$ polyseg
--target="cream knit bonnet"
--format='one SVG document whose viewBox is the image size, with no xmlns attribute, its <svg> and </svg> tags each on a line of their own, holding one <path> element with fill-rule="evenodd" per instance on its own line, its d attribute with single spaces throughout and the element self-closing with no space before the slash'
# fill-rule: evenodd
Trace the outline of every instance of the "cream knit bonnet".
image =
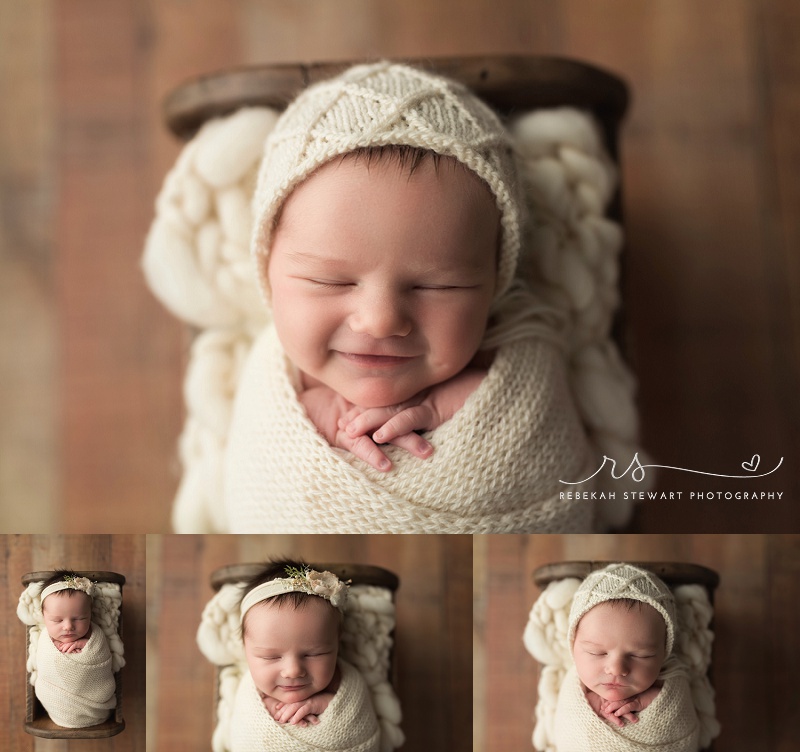
<svg viewBox="0 0 800 752">
<path fill-rule="evenodd" d="M 496 114 L 461 84 L 404 65 L 382 62 L 352 67 L 337 77 L 316 84 L 303 91 L 281 116 L 267 138 L 253 202 L 254 228 L 250 247 L 256 260 L 262 292 L 268 295 L 265 260 L 269 253 L 274 221 L 283 203 L 298 185 L 326 162 L 360 148 L 393 145 L 416 147 L 454 158 L 483 179 L 494 195 L 501 214 L 502 240 L 498 263 L 495 299 L 508 289 L 516 269 L 520 246 L 523 199 L 517 179 L 510 138 Z"/>
<path fill-rule="evenodd" d="M 621 599 L 631 599 L 643 602 L 655 608 L 663 617 L 666 625 L 666 655 L 669 656 L 673 649 L 676 627 L 676 613 L 674 599 L 671 592 L 664 582 L 653 573 L 628 564 L 615 563 L 588 575 L 574 595 L 568 621 L 568 644 L 572 648 L 578 623 L 589 610 L 602 602 Z"/>
</svg>

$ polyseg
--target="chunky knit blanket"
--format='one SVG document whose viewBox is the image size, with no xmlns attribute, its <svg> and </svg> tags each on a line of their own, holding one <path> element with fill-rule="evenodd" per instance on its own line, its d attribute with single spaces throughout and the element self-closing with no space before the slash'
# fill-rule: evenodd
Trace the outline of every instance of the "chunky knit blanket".
<svg viewBox="0 0 800 752">
<path fill-rule="evenodd" d="M 649 707 L 639 713 L 639 723 L 629 723 L 620 728 L 598 717 L 587 702 L 574 666 L 566 675 L 559 694 L 555 719 L 555 740 L 557 752 L 642 752 L 696 752 L 699 748 L 699 726 L 688 682 L 684 676 L 678 675 L 665 679 L 663 687 Z"/>
<path fill-rule="evenodd" d="M 271 326 L 256 342 L 240 384 L 235 405 L 225 469 L 225 503 L 231 532 L 401 533 L 591 532 L 592 508 L 588 502 L 561 500 L 559 479 L 586 478 L 594 461 L 568 390 L 563 361 L 554 346 L 533 339 L 502 347 L 482 384 L 449 422 L 427 435 L 436 449 L 432 457 L 423 461 L 391 446 L 387 449 L 394 466 L 390 473 L 380 473 L 347 453 L 332 448 L 317 431 L 298 400 L 291 369 Z"/>
<path fill-rule="evenodd" d="M 320 723 L 314 726 L 303 727 L 277 723 L 264 707 L 249 672 L 242 678 L 234 703 L 231 734 L 232 752 L 258 752 L 263 749 L 272 752 L 317 752 L 322 749 L 331 752 L 379 752 L 380 734 L 377 720 L 364 679 L 354 667 L 340 659 L 341 684 L 328 707 L 319 717 Z"/>
<path fill-rule="evenodd" d="M 102 629 L 93 623 L 92 633 L 86 646 L 78 653 L 61 653 L 44 630 L 40 634 L 37 647 L 38 678 L 35 685 L 35 693 L 53 721 L 60 726 L 71 728 L 82 728 L 104 722 L 116 704 L 111 652 Z"/>
</svg>

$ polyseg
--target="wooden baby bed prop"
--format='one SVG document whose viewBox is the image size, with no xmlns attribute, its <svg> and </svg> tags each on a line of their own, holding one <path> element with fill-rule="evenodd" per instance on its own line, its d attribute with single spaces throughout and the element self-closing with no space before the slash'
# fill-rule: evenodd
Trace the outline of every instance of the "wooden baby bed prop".
<svg viewBox="0 0 800 752">
<path fill-rule="evenodd" d="M 682 562 L 633 561 L 624 560 L 629 564 L 655 573 L 671 590 L 678 586 L 698 584 L 707 591 L 710 604 L 714 605 L 714 595 L 720 581 L 720 576 L 716 571 L 701 565 Z M 543 591 L 552 582 L 568 578 L 585 579 L 591 572 L 601 569 L 616 561 L 574 561 L 550 563 L 539 567 L 533 571 L 533 581 Z M 707 674 L 709 682 L 713 685 L 713 656 Z M 713 740 L 709 746 L 703 748 L 703 752 L 714 752 L 715 744 Z M 713 619 L 709 627 L 713 630 Z"/>
<path fill-rule="evenodd" d="M 30 683 L 30 674 L 26 671 L 26 716 L 24 729 L 27 733 L 41 738 L 58 739 L 90 739 L 107 738 L 121 733 L 125 727 L 122 711 L 122 694 L 121 671 L 114 673 L 115 685 L 116 707 L 107 720 L 102 723 L 82 728 L 66 728 L 58 725 L 53 722 L 35 695 L 35 689 Z M 126 580 L 122 574 L 108 571 L 75 571 L 78 576 L 85 577 L 95 582 L 106 582 L 118 584 L 121 592 Z M 41 582 L 52 576 L 53 571 L 40 571 L 24 574 L 21 579 L 22 583 L 26 588 L 31 582 Z M 26 630 L 26 662 L 30 646 L 30 625 Z M 122 636 L 122 615 L 120 612 L 119 627 L 119 635 Z"/>
<path fill-rule="evenodd" d="M 567 106 L 590 110 L 602 124 L 609 150 L 616 158 L 616 134 L 629 102 L 628 88 L 620 78 L 595 66 L 565 58 L 530 55 L 491 55 L 485 56 L 406 59 L 397 60 L 462 82 L 502 115 L 534 109 Z M 264 106 L 282 110 L 308 85 L 334 76 L 355 64 L 370 61 L 354 59 L 347 61 L 269 65 L 234 69 L 198 77 L 179 86 L 166 97 L 163 110 L 166 123 L 172 132 L 187 141 L 206 120 L 231 113 L 244 106 Z"/>
</svg>

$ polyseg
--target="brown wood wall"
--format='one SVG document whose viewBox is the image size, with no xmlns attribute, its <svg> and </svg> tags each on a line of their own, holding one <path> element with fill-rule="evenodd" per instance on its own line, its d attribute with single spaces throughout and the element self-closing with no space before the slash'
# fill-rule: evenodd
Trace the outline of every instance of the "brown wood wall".
<svg viewBox="0 0 800 752">
<path fill-rule="evenodd" d="M 298 557 L 313 561 L 369 564 L 383 567 L 397 574 L 401 583 L 396 595 L 395 687 L 402 705 L 406 750 L 440 750 L 444 752 L 463 752 L 469 748 L 472 739 L 471 616 L 469 591 L 472 574 L 472 540 L 470 536 L 148 536 L 148 750 L 207 750 L 212 731 L 215 684 L 213 667 L 200 653 L 194 641 L 202 609 L 213 594 L 208 578 L 213 570 L 229 564 L 258 562 L 274 556 Z"/>
<path fill-rule="evenodd" d="M 635 528 L 644 531 L 734 531 L 798 529 L 796 506 L 785 499 L 800 494 L 800 401 L 795 399 L 800 335 L 800 223 L 800 150 L 796 137 L 800 124 L 800 12 L 794 0 L 547 0 L 441 0 L 358 0 L 294 2 L 287 0 L 135 0 L 32 3 L 8 0 L 0 13 L 0 83 L 4 104 L 0 127 L 0 338 L 0 510 L 6 531 L 167 532 L 169 507 L 178 479 L 175 445 L 182 419 L 180 386 L 188 336 L 146 290 L 138 264 L 156 193 L 179 148 L 160 122 L 159 106 L 166 93 L 187 78 L 236 65 L 355 57 L 526 53 L 563 55 L 602 65 L 629 80 L 635 98 L 621 142 L 624 204 L 629 241 L 626 293 L 631 353 L 640 377 L 642 424 L 647 446 L 659 464 L 723 474 L 741 473 L 740 464 L 759 453 L 764 471 L 786 457 L 781 470 L 747 489 L 784 492 L 784 500 L 759 507 L 736 501 L 696 502 L 686 497 L 691 490 L 742 490 L 742 484 L 673 471 L 661 472 L 661 489 L 684 492 L 673 504 L 645 504 Z"/>
<path fill-rule="evenodd" d="M 11 752 L 95 752 L 102 749 L 111 752 L 141 752 L 145 747 L 145 632 L 146 628 L 145 599 L 145 535 L 0 535 L 0 602 L 0 747 Z M 126 665 L 122 670 L 123 711 L 126 727 L 121 734 L 105 740 L 49 740 L 28 735 L 23 728 L 26 711 L 26 627 L 15 615 L 18 599 L 23 590 L 20 577 L 28 572 L 52 570 L 58 568 L 111 571 L 124 575 L 122 618 Z"/>
<path fill-rule="evenodd" d="M 797 636 L 800 632 L 800 540 L 797 536 L 712 535 L 544 536 L 485 536 L 475 537 L 475 632 L 474 675 L 476 704 L 474 752 L 503 752 L 532 749 L 533 713 L 537 698 L 538 664 L 525 650 L 521 638 L 531 607 L 541 592 L 531 579 L 534 570 L 545 563 L 580 560 L 613 561 L 617 560 L 686 562 L 704 565 L 719 573 L 721 581 L 716 593 L 712 671 L 716 694 L 717 714 L 723 733 L 715 743 L 714 752 L 735 752 L 758 749 L 786 752 L 796 749 L 800 720 L 793 682 L 800 665 Z"/>
</svg>

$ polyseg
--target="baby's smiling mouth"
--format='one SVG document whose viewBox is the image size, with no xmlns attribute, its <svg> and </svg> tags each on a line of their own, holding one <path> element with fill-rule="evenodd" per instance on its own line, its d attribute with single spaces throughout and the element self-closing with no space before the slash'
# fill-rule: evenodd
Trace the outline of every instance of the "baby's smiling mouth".
<svg viewBox="0 0 800 752">
<path fill-rule="evenodd" d="M 365 353 L 358 353 L 337 351 L 344 359 L 356 365 L 373 368 L 376 367 L 390 367 L 405 364 L 412 360 L 414 356 L 405 356 Z"/>
</svg>

